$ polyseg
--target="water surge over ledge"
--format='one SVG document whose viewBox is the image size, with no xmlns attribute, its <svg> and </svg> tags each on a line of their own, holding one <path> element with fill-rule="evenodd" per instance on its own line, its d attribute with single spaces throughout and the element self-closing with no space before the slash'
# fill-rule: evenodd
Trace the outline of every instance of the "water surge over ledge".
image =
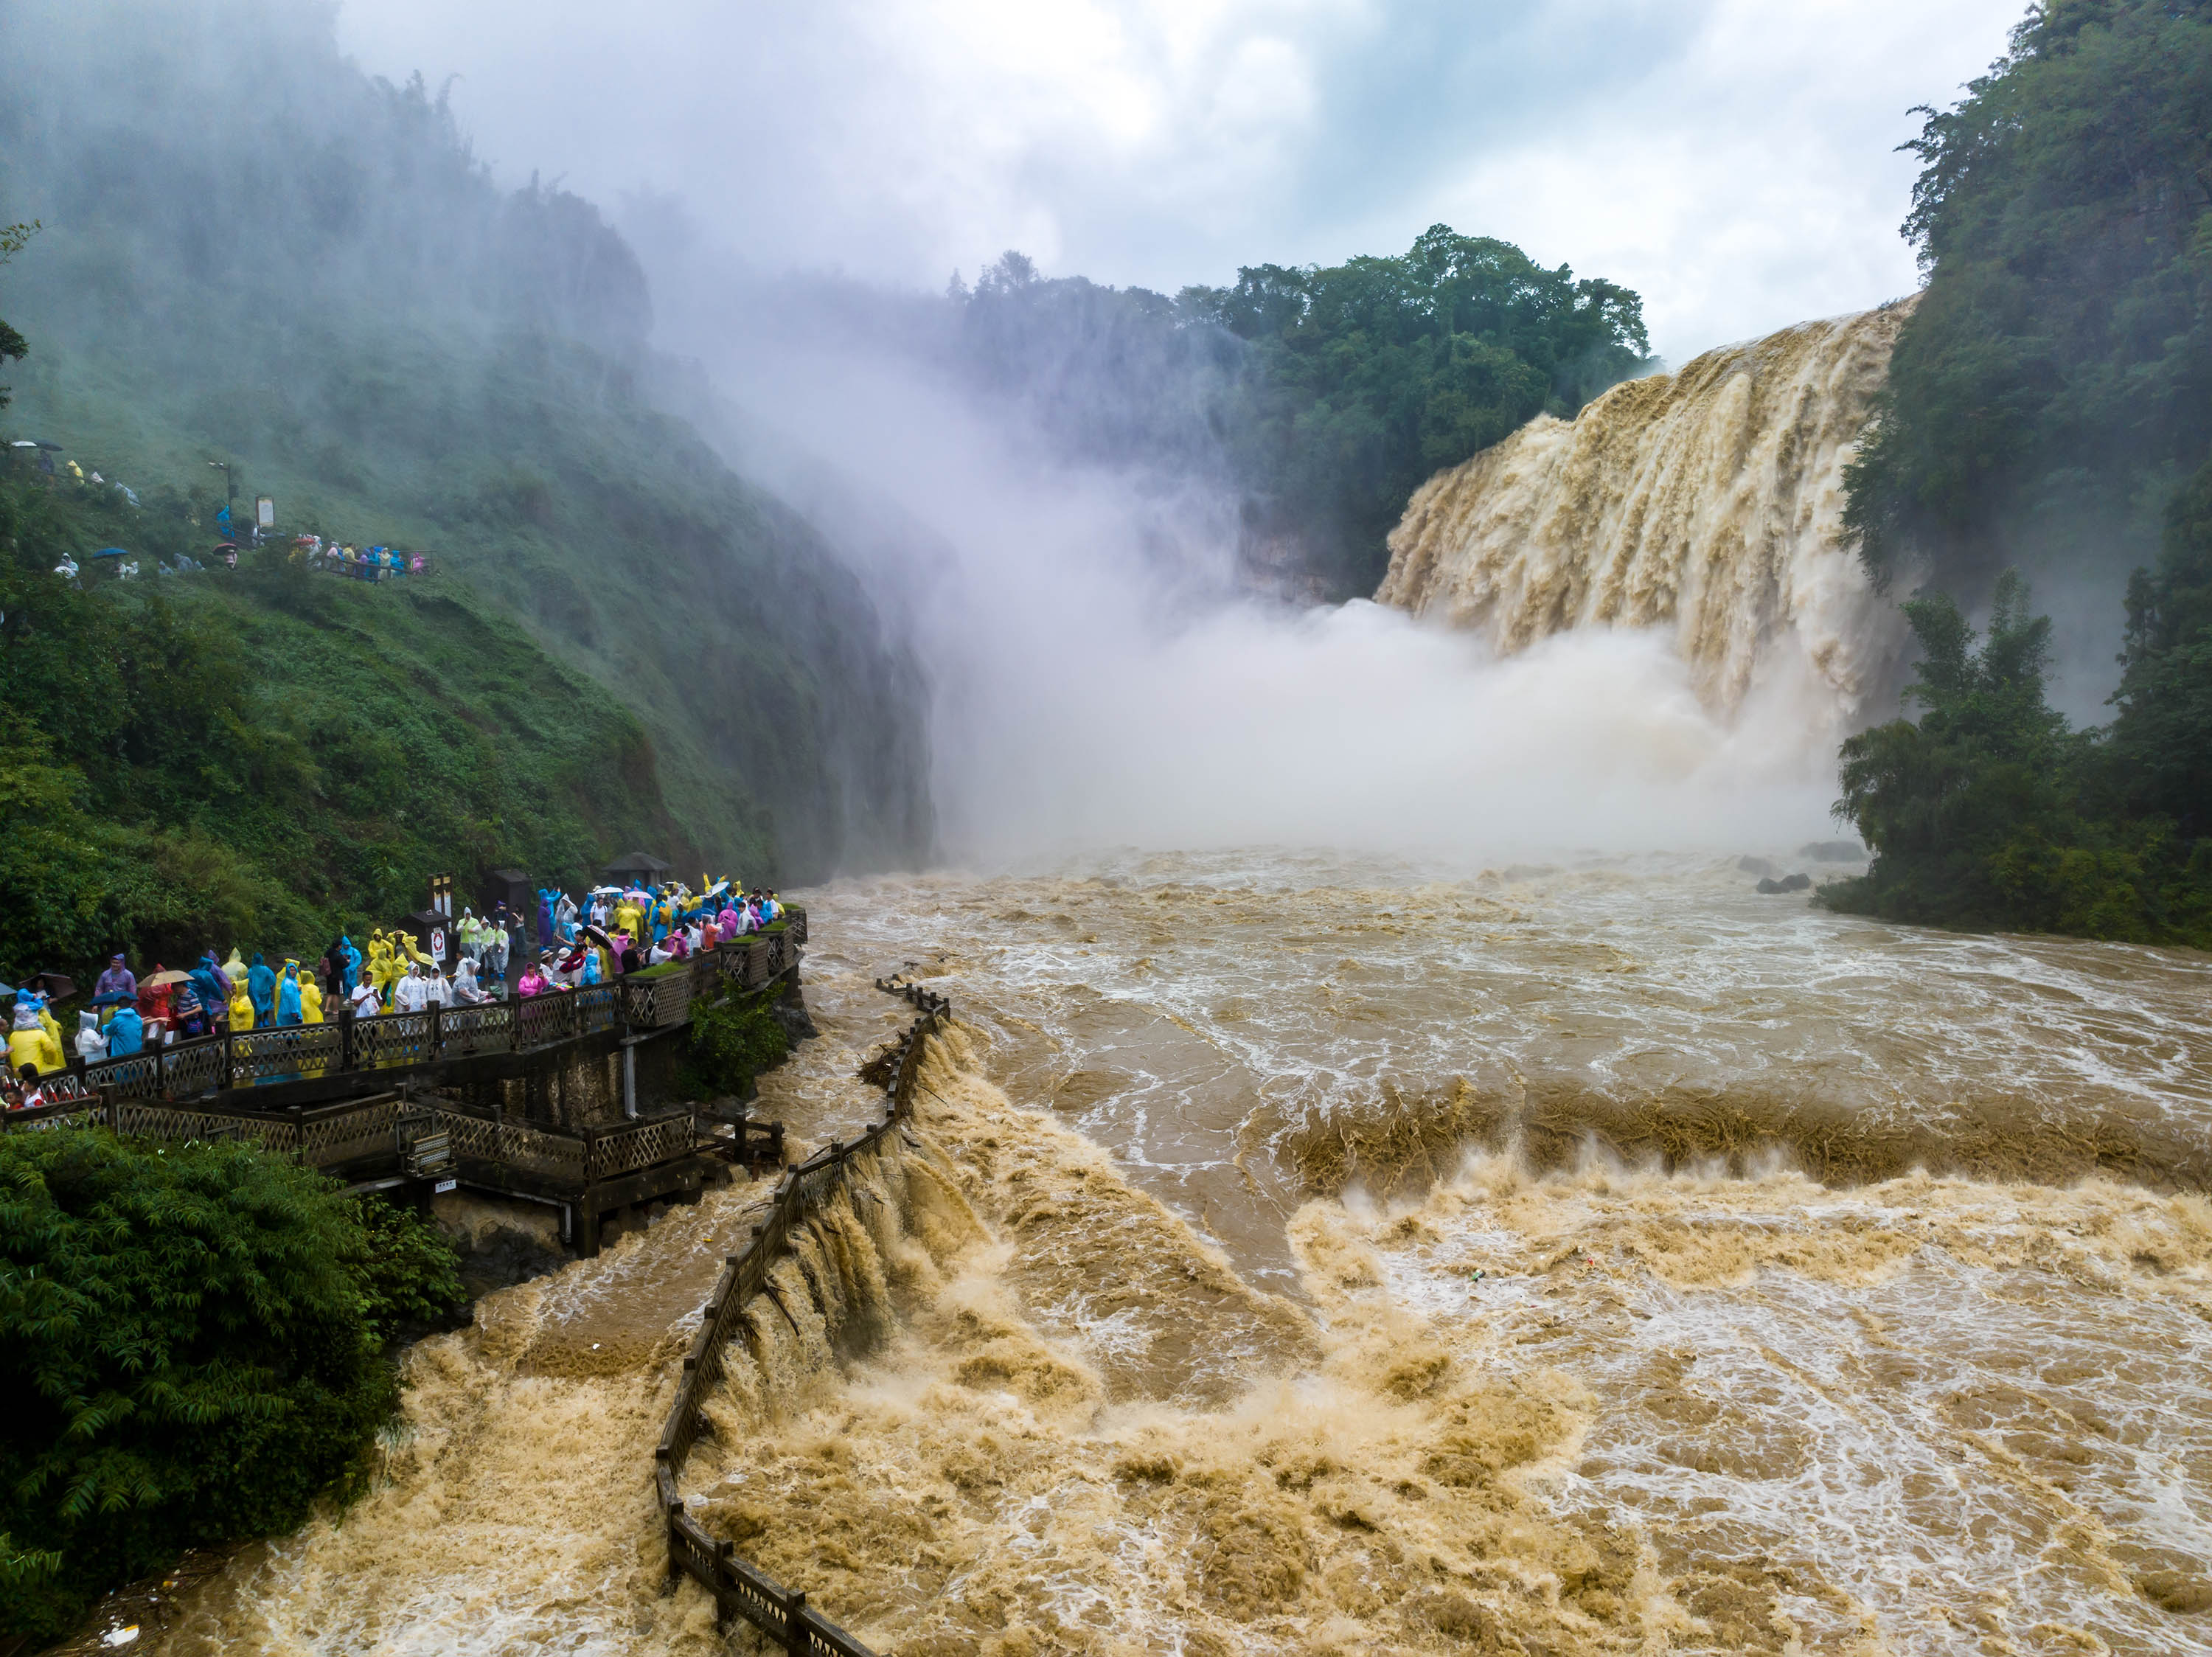
<svg viewBox="0 0 2212 1657">
<path fill-rule="evenodd" d="M 1516 653 L 1551 635 L 1579 628 L 1672 626 L 1700 700 L 1713 712 L 1733 716 L 1758 687 L 1778 687 L 1823 731 L 1835 731 L 1860 716 L 1888 667 L 1897 631 L 1874 595 L 1842 527 L 1843 474 L 1882 384 L 1895 338 L 1913 301 L 1875 311 L 1795 326 L 1760 339 L 1705 353 L 1677 372 L 1623 383 L 1568 421 L 1544 416 L 1462 465 L 1438 473 L 1413 496 L 1390 540 L 1393 558 L 1376 600 L 1480 631 L 1501 650 Z"/>
</svg>

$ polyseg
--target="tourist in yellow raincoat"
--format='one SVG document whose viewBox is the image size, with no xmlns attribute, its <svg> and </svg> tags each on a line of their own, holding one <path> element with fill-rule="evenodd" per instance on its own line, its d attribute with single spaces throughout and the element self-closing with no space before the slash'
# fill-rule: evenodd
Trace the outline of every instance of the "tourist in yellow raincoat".
<svg viewBox="0 0 2212 1657">
<path fill-rule="evenodd" d="M 26 990 L 18 1000 L 8 1042 L 9 1073 L 19 1075 L 25 1064 L 32 1064 L 40 1074 L 62 1069 L 67 1062 L 56 1021 L 52 1020 L 42 999 Z"/>
<path fill-rule="evenodd" d="M 392 986 L 398 978 L 400 970 L 392 944 L 380 927 L 372 932 L 367 966 L 368 980 L 375 990 L 380 1006 L 390 1007 Z"/>
<path fill-rule="evenodd" d="M 230 1030 L 234 1034 L 252 1031 L 255 1026 L 254 1013 L 252 1001 L 246 985 L 242 982 L 234 985 L 233 997 L 229 1003 Z"/>
</svg>

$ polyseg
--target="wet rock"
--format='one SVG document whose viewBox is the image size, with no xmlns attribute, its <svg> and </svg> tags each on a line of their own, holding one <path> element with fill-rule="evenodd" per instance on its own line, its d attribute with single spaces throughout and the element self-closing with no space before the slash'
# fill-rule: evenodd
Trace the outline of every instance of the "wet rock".
<svg viewBox="0 0 2212 1657">
<path fill-rule="evenodd" d="M 1808 890 L 1812 884 L 1810 877 L 1803 873 L 1794 873 L 1778 880 L 1761 879 L 1755 888 L 1759 893 L 1771 895 Z"/>
<path fill-rule="evenodd" d="M 1765 878 L 1774 878 L 1778 873 L 1777 866 L 1765 858 L 1746 855 L 1737 860 L 1736 868 L 1739 871 Z"/>
<path fill-rule="evenodd" d="M 550 1208 L 477 1193 L 456 1191 L 434 1197 L 429 1218 L 455 1246 L 459 1258 L 459 1275 L 471 1299 L 561 1270 L 572 1257 L 560 1240 L 558 1212 Z"/>
</svg>

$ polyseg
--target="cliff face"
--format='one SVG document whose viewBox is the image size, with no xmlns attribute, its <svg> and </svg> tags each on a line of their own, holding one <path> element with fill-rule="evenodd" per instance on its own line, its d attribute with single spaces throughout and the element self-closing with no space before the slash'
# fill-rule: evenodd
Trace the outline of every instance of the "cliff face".
<svg viewBox="0 0 2212 1657">
<path fill-rule="evenodd" d="M 1787 658 L 1830 693 L 1837 715 L 1849 721 L 1875 687 L 1893 643 L 1841 524 L 1844 478 L 1911 301 L 1868 313 L 1804 325 L 1701 356 L 1674 374 L 1624 382 L 1589 405 L 1571 423 L 1544 416 L 1459 466 L 1437 474 L 1414 495 L 1390 541 L 1391 564 L 1376 600 L 1483 632 L 1508 653 L 1573 627 L 1674 625 L 1699 696 L 1714 712 L 1734 713 L 1759 677 Z"/>
</svg>

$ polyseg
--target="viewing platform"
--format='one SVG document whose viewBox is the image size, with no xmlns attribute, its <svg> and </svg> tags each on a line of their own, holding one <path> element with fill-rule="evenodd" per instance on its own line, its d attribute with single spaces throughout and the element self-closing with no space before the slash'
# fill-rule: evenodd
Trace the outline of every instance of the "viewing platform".
<svg viewBox="0 0 2212 1657">
<path fill-rule="evenodd" d="M 727 1181 L 732 1167 L 782 1162 L 781 1124 L 755 1123 L 744 1107 L 654 1104 L 674 1092 L 694 1002 L 720 991 L 795 993 L 806 929 L 804 911 L 788 910 L 788 923 L 611 983 L 486 1003 L 257 1030 L 185 1042 L 81 1066 L 48 1079 L 49 1105 L 0 1117 L 0 1130 L 103 1124 L 121 1134 L 176 1141 L 248 1139 L 362 1190 L 384 1189 L 405 1197 L 464 1188 L 558 1208 L 563 1240 L 585 1257 L 598 1253 L 601 1219 L 616 1210 L 657 1200 L 696 1201 L 704 1185 Z"/>
</svg>

